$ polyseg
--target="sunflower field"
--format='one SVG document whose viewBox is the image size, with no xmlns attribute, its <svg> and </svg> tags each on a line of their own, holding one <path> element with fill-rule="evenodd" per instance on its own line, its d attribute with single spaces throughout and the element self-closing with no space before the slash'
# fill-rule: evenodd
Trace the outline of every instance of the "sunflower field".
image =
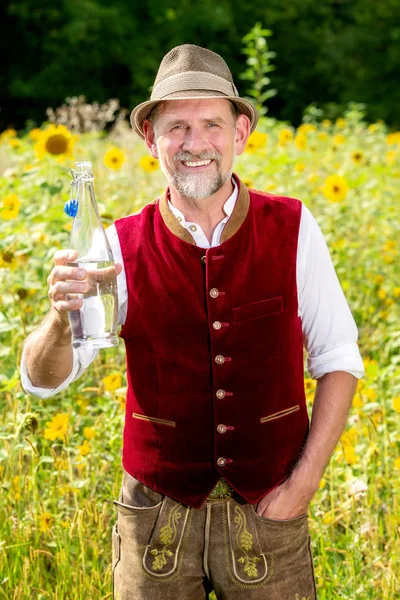
<svg viewBox="0 0 400 600">
<path fill-rule="evenodd" d="M 27 394 L 21 386 L 19 365 L 23 340 L 39 324 L 49 307 L 46 279 L 53 266 L 53 252 L 68 247 L 71 219 L 63 213 L 63 204 L 69 199 L 70 171 L 76 159 L 93 161 L 97 200 L 105 228 L 117 218 L 132 213 L 159 195 L 166 185 L 157 161 L 147 155 L 146 147 L 123 122 L 108 134 L 102 132 L 74 133 L 65 126 L 46 124 L 19 137 L 11 128 L 0 134 L 0 408 L 0 600 L 34 599 L 39 600 L 104 600 L 112 598 L 111 529 L 117 517 L 112 500 L 117 499 L 122 477 L 121 452 L 126 384 L 124 345 L 102 351 L 81 379 L 59 394 L 44 400 Z M 319 600 L 394 600 L 400 597 L 400 285 L 400 132 L 390 132 L 384 122 L 367 124 L 358 110 L 350 109 L 338 121 L 305 122 L 297 128 L 266 117 L 261 120 L 234 169 L 249 187 L 300 199 L 314 214 L 325 236 L 339 278 L 359 330 L 359 344 L 365 367 L 365 377 L 359 382 L 349 420 L 310 508 L 310 523 Z M 305 371 L 305 385 L 311 413 L 315 383 Z"/>
</svg>

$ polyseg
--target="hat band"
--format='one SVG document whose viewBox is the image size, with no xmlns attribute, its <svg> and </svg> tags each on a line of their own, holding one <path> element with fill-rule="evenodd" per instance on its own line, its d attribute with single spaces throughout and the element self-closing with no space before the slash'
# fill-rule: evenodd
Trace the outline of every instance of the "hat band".
<svg viewBox="0 0 400 600">
<path fill-rule="evenodd" d="M 188 71 L 190 72 L 180 73 L 167 78 L 158 84 L 154 86 L 151 96 L 151 100 L 160 100 L 166 96 L 173 93 L 190 90 L 198 90 L 217 91 L 229 96 L 239 96 L 238 92 L 234 84 L 219 76 L 201 71 Z"/>
</svg>

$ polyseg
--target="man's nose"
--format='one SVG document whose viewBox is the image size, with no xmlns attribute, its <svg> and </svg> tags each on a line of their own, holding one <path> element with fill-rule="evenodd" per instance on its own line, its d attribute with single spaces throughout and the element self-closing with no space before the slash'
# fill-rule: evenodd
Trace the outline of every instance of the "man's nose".
<svg viewBox="0 0 400 600">
<path fill-rule="evenodd" d="M 182 148 L 183 150 L 190 151 L 193 155 L 198 154 L 208 149 L 208 143 L 207 143 L 204 130 L 201 128 L 188 128 L 185 133 L 184 142 L 183 140 Z"/>
</svg>

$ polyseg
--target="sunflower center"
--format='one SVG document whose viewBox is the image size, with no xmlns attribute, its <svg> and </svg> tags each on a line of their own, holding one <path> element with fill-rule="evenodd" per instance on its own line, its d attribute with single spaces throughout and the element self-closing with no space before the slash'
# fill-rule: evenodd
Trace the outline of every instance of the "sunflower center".
<svg viewBox="0 0 400 600">
<path fill-rule="evenodd" d="M 3 261 L 7 263 L 11 263 L 13 260 L 14 256 L 12 252 L 6 251 L 3 254 Z"/>
<path fill-rule="evenodd" d="M 340 187 L 336 185 L 333 187 L 333 191 L 336 193 L 339 193 L 340 191 Z"/>
<path fill-rule="evenodd" d="M 57 155 L 62 154 L 66 152 L 68 148 L 68 140 L 64 135 L 60 134 L 56 134 L 49 137 L 49 138 L 46 142 L 46 149 L 50 154 Z"/>
</svg>

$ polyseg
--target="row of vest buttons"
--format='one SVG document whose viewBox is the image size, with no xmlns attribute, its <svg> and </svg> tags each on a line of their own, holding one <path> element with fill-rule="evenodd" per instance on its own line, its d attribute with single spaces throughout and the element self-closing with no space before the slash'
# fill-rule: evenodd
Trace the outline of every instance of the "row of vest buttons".
<svg viewBox="0 0 400 600">
<path fill-rule="evenodd" d="M 217 288 L 213 288 L 208 292 L 212 298 L 216 298 L 219 296 L 219 292 Z M 227 427 L 223 424 L 219 424 L 217 427 L 217 432 L 221 434 L 226 433 Z M 217 458 L 217 465 L 221 467 L 225 467 L 227 460 L 223 457 Z M 225 360 L 224 356 L 220 355 L 215 356 L 215 362 L 218 364 L 224 364 Z M 217 398 L 222 399 L 226 396 L 226 392 L 221 389 L 216 392 Z M 219 330 L 222 326 L 219 321 L 215 321 L 213 324 L 214 329 Z M 204 255 L 202 259 L 204 263 L 206 258 Z"/>
</svg>

